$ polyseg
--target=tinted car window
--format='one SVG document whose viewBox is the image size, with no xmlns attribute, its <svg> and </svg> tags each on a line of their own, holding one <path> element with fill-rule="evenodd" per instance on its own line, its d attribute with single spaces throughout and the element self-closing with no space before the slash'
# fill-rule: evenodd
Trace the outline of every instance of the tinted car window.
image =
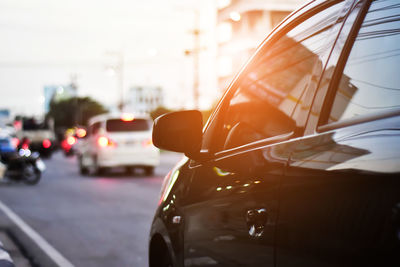
<svg viewBox="0 0 400 267">
<path fill-rule="evenodd" d="M 23 120 L 23 130 L 30 130 L 28 131 L 37 130 L 45 130 L 49 129 L 47 122 L 42 122 L 40 123 L 35 120 L 36 119 L 30 118 L 28 118 Z"/>
<path fill-rule="evenodd" d="M 369 114 L 381 111 L 388 111 L 400 107 L 400 77 L 398 74 L 400 67 L 400 5 L 397 0 L 388 0 L 384 1 L 373 1 L 365 18 L 362 24 L 349 56 L 340 81 L 334 100 L 328 121 L 330 123 L 352 118 L 361 115 Z"/>
<path fill-rule="evenodd" d="M 106 127 L 107 132 L 120 132 L 141 131 L 146 131 L 150 129 L 150 124 L 148 120 L 142 119 L 137 119 L 130 121 L 124 121 L 120 119 L 110 119 L 112 120 L 107 120 Z"/>
<path fill-rule="evenodd" d="M 97 122 L 93 124 L 90 128 L 91 128 L 90 130 L 91 134 L 95 135 L 99 131 L 101 124 L 100 122 Z"/>
<path fill-rule="evenodd" d="M 321 58 L 332 46 L 325 41 L 329 38 L 330 30 L 335 23 L 343 6 L 342 1 L 325 9 L 305 20 L 289 31 L 271 45 L 266 45 L 259 53 L 255 59 L 249 66 L 234 93 L 228 101 L 226 109 L 223 114 L 222 131 L 217 135 L 219 149 L 228 149 L 263 139 L 289 133 L 295 130 L 296 124 L 293 118 L 293 112 L 311 80 L 314 68 L 322 68 Z"/>
</svg>

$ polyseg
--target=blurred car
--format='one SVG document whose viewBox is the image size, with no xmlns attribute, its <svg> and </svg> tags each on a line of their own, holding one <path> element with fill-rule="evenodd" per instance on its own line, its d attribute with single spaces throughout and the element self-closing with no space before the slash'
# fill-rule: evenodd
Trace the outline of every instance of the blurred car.
<svg viewBox="0 0 400 267">
<path fill-rule="evenodd" d="M 21 129 L 17 130 L 16 135 L 20 141 L 24 140 L 25 143 L 29 144 L 29 148 L 30 150 L 39 152 L 41 156 L 47 158 L 51 156 L 56 147 L 56 140 L 54 132 L 49 122 L 47 121 L 40 121 L 40 122 L 33 118 L 23 118 L 22 125 Z"/>
<path fill-rule="evenodd" d="M 4 153 L 8 153 L 15 152 L 19 144 L 19 140 L 15 137 L 13 137 L 6 135 L 1 135 L 0 133 L 0 155 Z"/>
<path fill-rule="evenodd" d="M 71 156 L 75 154 L 79 149 L 78 147 L 79 147 L 80 140 L 86 137 L 86 129 L 82 127 L 77 127 L 73 128 L 67 129 L 64 135 L 64 139 L 61 142 L 61 148 L 63 149 L 65 157 L 66 156 Z"/>
<path fill-rule="evenodd" d="M 184 111 L 167 114 L 156 119 L 153 128 L 153 142 L 159 148 L 183 153 L 187 156 L 166 176 L 150 232 L 149 257 L 150 266 L 273 266 L 277 267 L 308 266 L 400 266 L 400 80 L 399 76 L 400 12 L 398 0 L 374 1 L 312 1 L 286 18 L 266 39 L 257 50 L 254 56 L 233 81 L 223 96 L 204 128 L 200 111 Z"/>
<path fill-rule="evenodd" d="M 153 174 L 154 169 L 159 163 L 159 150 L 153 146 L 151 138 L 152 134 L 151 126 L 152 122 L 150 118 L 146 116 L 134 116 L 130 114 L 103 114 L 90 119 L 86 138 L 80 145 L 78 158 L 80 171 L 83 174 L 90 172 L 98 174 L 109 168 L 118 167 L 124 167 L 129 169 L 138 168 L 142 168 L 148 176 Z"/>
</svg>

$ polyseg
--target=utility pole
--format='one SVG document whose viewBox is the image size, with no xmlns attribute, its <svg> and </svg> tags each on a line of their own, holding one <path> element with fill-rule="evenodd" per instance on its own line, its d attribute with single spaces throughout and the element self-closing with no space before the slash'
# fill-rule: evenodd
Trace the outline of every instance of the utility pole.
<svg viewBox="0 0 400 267">
<path fill-rule="evenodd" d="M 80 120 L 80 108 L 78 100 L 78 90 L 77 77 L 77 73 L 76 75 L 75 73 L 70 75 L 70 79 L 71 81 L 70 86 L 71 88 L 74 92 L 75 106 L 76 108 L 74 112 L 74 124 L 77 125 L 79 124 Z"/>
</svg>

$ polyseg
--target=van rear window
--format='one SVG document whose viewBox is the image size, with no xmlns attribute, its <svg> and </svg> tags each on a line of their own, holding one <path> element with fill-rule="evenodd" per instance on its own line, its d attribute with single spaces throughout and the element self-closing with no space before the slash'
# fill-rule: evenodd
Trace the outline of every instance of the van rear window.
<svg viewBox="0 0 400 267">
<path fill-rule="evenodd" d="M 47 122 L 46 121 L 42 122 L 38 122 L 33 118 L 24 118 L 23 120 L 23 124 L 22 126 L 23 130 L 35 131 L 38 130 L 49 130 L 49 126 Z"/>
<path fill-rule="evenodd" d="M 106 127 L 106 131 L 109 132 L 120 132 L 141 131 L 146 131 L 150 129 L 150 121 L 143 119 L 135 119 L 131 121 L 124 121 L 120 119 L 110 119 L 112 120 L 107 120 Z"/>
</svg>

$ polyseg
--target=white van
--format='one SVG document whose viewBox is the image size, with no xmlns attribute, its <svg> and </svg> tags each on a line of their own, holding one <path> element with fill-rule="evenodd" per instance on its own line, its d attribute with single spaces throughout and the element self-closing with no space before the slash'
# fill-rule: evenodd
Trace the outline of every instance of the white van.
<svg viewBox="0 0 400 267">
<path fill-rule="evenodd" d="M 101 114 L 90 119 L 86 138 L 80 145 L 78 155 L 79 166 L 81 174 L 91 173 L 100 174 L 107 168 L 118 167 L 134 168 L 139 167 L 144 169 L 147 175 L 153 174 L 155 166 L 159 165 L 160 157 L 159 151 L 152 143 L 152 121 L 150 117 L 144 116 L 134 116 L 130 114 Z"/>
</svg>

